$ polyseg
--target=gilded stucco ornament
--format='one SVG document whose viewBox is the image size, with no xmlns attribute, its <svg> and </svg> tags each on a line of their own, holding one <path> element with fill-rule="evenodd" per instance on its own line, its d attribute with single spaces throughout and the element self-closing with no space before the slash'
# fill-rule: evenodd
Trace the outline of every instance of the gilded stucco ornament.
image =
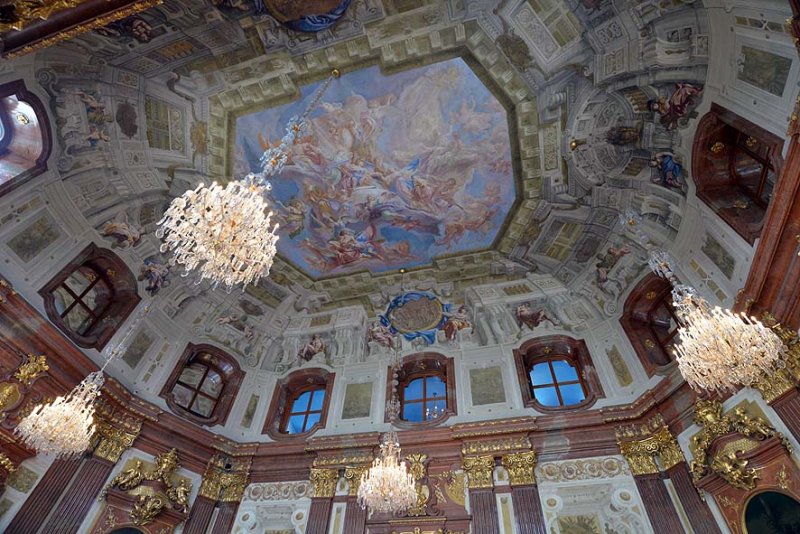
<svg viewBox="0 0 800 534">
<path fill-rule="evenodd" d="M 353 466 L 345 468 L 344 477 L 349 485 L 348 495 L 353 497 L 357 496 L 358 490 L 360 486 L 361 477 L 368 470 L 368 466 Z"/>
<path fill-rule="evenodd" d="M 663 419 L 659 414 L 646 424 L 639 426 L 622 427 L 615 430 L 621 454 L 627 459 L 633 475 L 642 475 L 659 473 L 660 469 L 656 459 L 660 458 L 663 468 L 667 470 L 685 459 L 675 438 L 664 423 Z"/>
<path fill-rule="evenodd" d="M 173 448 L 157 456 L 155 469 L 149 470 L 145 469 L 142 460 L 136 459 L 133 464 L 116 475 L 101 493 L 100 498 L 105 499 L 109 490 L 115 488 L 133 495 L 137 495 L 137 500 L 129 514 L 131 521 L 137 525 L 142 526 L 152 523 L 163 510 L 172 503 L 183 513 L 188 513 L 188 500 L 192 486 L 186 479 L 181 479 L 176 485 L 173 481 L 173 476 L 179 465 L 177 450 Z M 155 487 L 148 485 L 141 485 L 146 481 L 160 483 L 161 489 L 157 491 Z"/>
<path fill-rule="evenodd" d="M 313 486 L 313 497 L 331 498 L 335 495 L 336 487 L 339 477 L 338 469 L 329 469 L 311 468 L 310 475 L 310 480 Z"/>
<path fill-rule="evenodd" d="M 785 328 L 777 322 L 774 316 L 767 312 L 762 315 L 762 322 L 773 330 L 787 347 L 784 362 L 785 366 L 777 369 L 771 374 L 763 376 L 751 386 L 761 393 L 766 402 L 770 403 L 800 383 L 800 339 L 795 331 Z"/>
<path fill-rule="evenodd" d="M 695 423 L 704 428 L 692 438 L 694 457 L 690 465 L 695 484 L 710 473 L 716 473 L 732 486 L 741 489 L 752 489 L 756 487 L 758 476 L 755 469 L 747 467 L 748 462 L 740 457 L 743 451 L 739 450 L 729 451 L 723 450 L 709 458 L 709 452 L 716 439 L 729 434 L 738 434 L 757 442 L 774 437 L 778 438 L 791 455 L 792 448 L 785 436 L 778 432 L 762 417 L 749 414 L 743 407 L 739 406 L 731 412 L 723 414 L 723 405 L 717 401 L 700 399 L 696 402 Z"/>
<path fill-rule="evenodd" d="M 512 486 L 532 485 L 535 484 L 535 476 L 534 472 L 537 462 L 537 457 L 534 451 L 511 454 L 502 457 L 502 464 L 508 472 L 509 476 L 509 481 Z"/>
<path fill-rule="evenodd" d="M 48 371 L 49 367 L 47 363 L 45 355 L 38 355 L 28 354 L 25 361 L 15 371 L 13 375 L 17 382 L 8 381 L 0 383 L 0 411 L 5 411 L 18 403 L 24 394 L 19 385 L 30 386 L 31 382 L 42 374 Z"/>
<path fill-rule="evenodd" d="M 8 473 L 14 472 L 16 469 L 16 467 L 13 463 L 8 456 L 3 453 L 0 453 L 0 468 L 3 468 Z"/>
<path fill-rule="evenodd" d="M 96 424 L 96 434 L 98 441 L 93 452 L 95 456 L 109 461 L 115 463 L 119 460 L 123 452 L 131 446 L 137 437 L 141 429 L 141 421 L 133 428 L 134 432 L 127 432 L 120 429 L 103 420 L 98 420 Z"/>
<path fill-rule="evenodd" d="M 471 457 L 463 458 L 462 462 L 462 466 L 468 477 L 468 487 L 471 489 L 484 489 L 493 487 L 493 473 L 495 465 L 493 456 L 481 456 L 479 457 Z"/>
<path fill-rule="evenodd" d="M 417 498 L 416 502 L 407 512 L 407 516 L 417 517 L 427 515 L 431 515 L 428 510 L 428 503 L 431 493 L 427 481 L 428 476 L 427 471 L 427 466 L 429 459 L 428 455 L 423 453 L 416 453 L 405 456 L 405 460 L 408 466 L 408 470 L 414 479 Z"/>
</svg>

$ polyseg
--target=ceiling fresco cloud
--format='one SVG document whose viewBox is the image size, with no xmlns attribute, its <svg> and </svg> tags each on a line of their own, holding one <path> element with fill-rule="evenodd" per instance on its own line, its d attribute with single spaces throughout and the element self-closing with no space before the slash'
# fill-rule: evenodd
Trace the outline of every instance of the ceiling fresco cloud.
<svg viewBox="0 0 800 534">
<path fill-rule="evenodd" d="M 345 74 L 333 84 L 320 106 L 312 114 L 307 134 L 295 146 L 288 166 L 271 184 L 280 227 L 279 254 L 317 279 L 367 270 L 373 273 L 430 265 L 436 257 L 490 248 L 516 198 L 507 116 L 504 108 L 461 58 L 457 58 L 387 76 L 376 66 Z M 258 170 L 261 152 L 282 137 L 282 128 L 292 116 L 301 114 L 318 84 L 302 87 L 302 98 L 287 105 L 241 116 L 236 120 L 236 144 L 234 148 L 234 176 Z"/>
</svg>

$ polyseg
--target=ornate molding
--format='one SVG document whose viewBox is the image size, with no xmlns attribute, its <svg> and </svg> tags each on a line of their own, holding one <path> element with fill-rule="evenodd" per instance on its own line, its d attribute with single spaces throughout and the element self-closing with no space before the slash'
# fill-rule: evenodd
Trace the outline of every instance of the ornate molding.
<svg viewBox="0 0 800 534">
<path fill-rule="evenodd" d="M 313 486 L 313 492 L 312 496 L 318 498 L 331 498 L 335 495 L 336 487 L 339 477 L 339 470 L 333 469 L 311 468 L 310 475 L 310 480 Z"/>
<path fill-rule="evenodd" d="M 52 46 L 62 41 L 70 39 L 81 34 L 107 25 L 118 20 L 122 19 L 161 4 L 163 0 L 140 0 L 123 8 L 95 18 L 66 30 L 61 31 L 12 51 L 2 55 L 6 58 L 12 58 L 27 54 L 36 50 Z M 0 33 L 3 33 L 2 28 L 0 28 Z M 66 0 L 58 0 L 62 2 Z"/>
<path fill-rule="evenodd" d="M 471 489 L 480 489 L 493 488 L 493 474 L 495 463 L 493 456 L 481 456 L 479 457 L 468 457 L 462 459 L 462 467 L 467 474 L 468 478 L 468 487 Z"/>
<path fill-rule="evenodd" d="M 800 340 L 796 333 L 777 323 L 775 317 L 768 313 L 763 313 L 762 319 L 781 339 L 788 349 L 784 358 L 784 366 L 769 374 L 764 374 L 752 387 L 758 390 L 767 403 L 771 403 L 788 391 L 800 384 Z"/>
<path fill-rule="evenodd" d="M 512 486 L 534 485 L 536 483 L 534 471 L 537 463 L 537 456 L 534 450 L 527 452 L 506 455 L 502 457 L 502 464 L 508 472 L 509 476 L 509 481 Z"/>
<path fill-rule="evenodd" d="M 5 453 L 0 452 L 0 468 L 4 469 L 7 473 L 11 473 L 16 471 L 16 467 L 9 457 Z"/>
<path fill-rule="evenodd" d="M 664 469 L 668 469 L 685 460 L 682 452 L 675 438 L 664 423 L 663 418 L 659 414 L 649 422 L 640 426 L 621 427 L 616 429 L 616 435 L 621 453 L 629 463 L 634 476 L 652 474 L 661 472 L 655 458 L 659 457 Z"/>
<path fill-rule="evenodd" d="M 733 487 L 750 491 L 756 487 L 759 476 L 755 469 L 747 467 L 748 461 L 740 457 L 744 450 L 722 450 L 710 457 L 709 452 L 715 440 L 729 434 L 738 434 L 756 443 L 774 437 L 779 439 L 788 452 L 792 454 L 792 447 L 785 437 L 760 416 L 751 416 L 742 406 L 736 407 L 731 413 L 723 414 L 723 405 L 716 400 L 697 400 L 694 422 L 704 428 L 692 438 L 694 457 L 690 465 L 695 485 L 708 474 L 715 473 Z"/>
<path fill-rule="evenodd" d="M 488 453 L 492 453 L 518 451 L 531 451 L 532 445 L 528 436 L 521 436 L 519 437 L 513 437 L 502 439 L 497 439 L 486 441 L 476 441 L 464 442 L 462 445 L 462 455 L 467 456 L 471 456 L 484 455 Z"/>
</svg>

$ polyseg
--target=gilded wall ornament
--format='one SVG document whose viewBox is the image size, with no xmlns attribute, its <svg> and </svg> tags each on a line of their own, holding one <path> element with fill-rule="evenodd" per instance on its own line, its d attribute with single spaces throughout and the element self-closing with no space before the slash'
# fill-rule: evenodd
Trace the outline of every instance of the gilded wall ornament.
<svg viewBox="0 0 800 534">
<path fill-rule="evenodd" d="M 428 515 L 428 503 L 430 496 L 430 489 L 427 483 L 427 472 L 428 454 L 416 453 L 405 457 L 408 466 L 408 470 L 414 479 L 417 496 L 417 501 L 408 511 L 408 515 L 414 517 Z"/>
<path fill-rule="evenodd" d="M 344 477 L 349 485 L 348 495 L 353 497 L 357 496 L 358 490 L 359 489 L 362 475 L 368 470 L 368 466 L 358 466 L 354 467 L 345 467 Z"/>
<path fill-rule="evenodd" d="M 49 370 L 45 355 L 38 355 L 28 354 L 25 363 L 19 366 L 13 376 L 23 385 L 28 386 L 35 378 Z"/>
<path fill-rule="evenodd" d="M 129 514 L 132 522 L 136 525 L 143 526 L 152 523 L 155 519 L 167 506 L 170 502 L 162 495 L 157 493 L 153 495 L 141 494 L 137 500 Z"/>
<path fill-rule="evenodd" d="M 223 454 L 218 454 L 210 459 L 202 479 L 199 495 L 220 502 L 240 502 L 244 494 L 248 479 L 251 460 L 249 458 L 243 459 L 233 459 Z"/>
<path fill-rule="evenodd" d="M 468 477 L 468 487 L 471 489 L 480 489 L 493 488 L 493 473 L 495 465 L 493 456 L 481 456 L 479 457 L 470 457 L 462 459 L 462 466 Z"/>
<path fill-rule="evenodd" d="M 336 487 L 339 477 L 338 469 L 331 469 L 311 468 L 310 475 L 310 480 L 313 486 L 313 497 L 331 498 L 335 495 Z"/>
<path fill-rule="evenodd" d="M 711 473 L 716 473 L 732 486 L 741 489 L 752 489 L 756 487 L 758 476 L 756 470 L 747 467 L 747 461 L 739 457 L 743 451 L 721 451 L 712 458 L 708 455 L 715 439 L 731 434 L 737 434 L 756 441 L 763 441 L 772 437 L 778 438 L 791 455 L 792 448 L 787 439 L 761 417 L 750 415 L 743 407 L 739 406 L 727 414 L 723 414 L 723 405 L 717 401 L 701 399 L 697 401 L 694 422 L 703 429 L 691 439 L 695 452 L 690 467 L 695 483 L 699 482 L 703 477 Z"/>
<path fill-rule="evenodd" d="M 508 472 L 509 476 L 509 481 L 512 486 L 535 485 L 535 478 L 534 471 L 537 461 L 537 457 L 534 451 L 529 452 L 510 454 L 502 457 L 502 464 Z"/>
<path fill-rule="evenodd" d="M 102 420 L 98 420 L 96 426 L 96 433 L 98 441 L 94 451 L 94 455 L 109 461 L 115 464 L 119 460 L 123 452 L 130 447 L 138 436 L 141 426 L 141 421 L 138 422 L 138 426 L 135 433 L 126 432 L 117 428 Z"/>
<path fill-rule="evenodd" d="M 464 442 L 462 445 L 462 455 L 469 456 L 482 455 L 488 453 L 519 451 L 529 451 L 532 447 L 530 439 L 526 436 L 508 438 L 485 441 Z"/>
</svg>

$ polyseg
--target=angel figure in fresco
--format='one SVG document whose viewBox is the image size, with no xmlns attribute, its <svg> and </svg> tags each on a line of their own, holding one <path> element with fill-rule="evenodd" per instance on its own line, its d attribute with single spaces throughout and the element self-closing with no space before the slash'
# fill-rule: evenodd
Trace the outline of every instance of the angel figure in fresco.
<svg viewBox="0 0 800 534">
<path fill-rule="evenodd" d="M 92 148 L 96 148 L 100 141 L 108 142 L 111 140 L 109 135 L 103 130 L 94 125 L 90 125 L 89 130 L 89 134 L 85 138 L 86 140 Z"/>
<path fill-rule="evenodd" d="M 300 363 L 311 361 L 316 355 L 325 352 L 325 346 L 324 342 L 318 334 L 313 334 L 311 338 L 298 352 L 297 356 Z"/>
<path fill-rule="evenodd" d="M 543 322 L 548 321 L 554 325 L 558 324 L 554 319 L 549 316 L 545 310 L 541 308 L 534 310 L 529 303 L 524 303 L 517 306 L 515 313 L 516 318 L 521 324 L 526 326 L 531 330 L 533 330 Z"/>
<path fill-rule="evenodd" d="M 649 162 L 649 167 L 657 169 L 658 175 L 653 177 L 651 181 L 665 187 L 682 190 L 684 185 L 682 165 L 678 156 L 671 152 L 664 151 L 656 153 Z"/>
<path fill-rule="evenodd" d="M 379 345 L 388 348 L 393 349 L 395 345 L 394 337 L 388 327 L 381 325 L 378 321 L 373 321 L 370 326 L 368 332 L 368 343 L 373 341 Z"/>
<path fill-rule="evenodd" d="M 104 237 L 111 237 L 116 241 L 112 244 L 112 248 L 119 247 L 125 248 L 136 245 L 141 236 L 141 231 L 129 223 L 125 212 L 121 212 L 116 215 L 114 219 L 105 224 L 101 232 Z"/>
<path fill-rule="evenodd" d="M 447 341 L 455 341 L 456 333 L 461 330 L 471 328 L 474 334 L 474 328 L 468 316 L 467 307 L 463 305 L 458 308 L 455 314 L 448 317 L 443 327 Z"/>
<path fill-rule="evenodd" d="M 153 259 L 149 258 L 144 260 L 144 264 L 140 268 L 140 273 L 137 280 L 147 280 L 148 283 L 146 289 L 151 296 L 157 294 L 163 287 L 167 287 L 169 283 L 168 277 L 169 273 L 169 268 L 167 265 L 160 263 Z"/>
<path fill-rule="evenodd" d="M 304 230 L 305 226 L 305 219 L 306 207 L 302 200 L 296 196 L 290 198 L 286 204 L 276 199 L 276 203 L 279 207 L 279 213 L 282 217 L 281 227 L 289 232 L 289 237 L 293 238 Z"/>
<path fill-rule="evenodd" d="M 648 102 L 648 109 L 660 115 L 660 122 L 668 131 L 676 129 L 679 125 L 680 120 L 688 116 L 690 109 L 695 103 L 693 97 L 702 93 L 703 88 L 687 83 L 675 83 L 675 91 L 668 99 L 663 97 Z"/>
<path fill-rule="evenodd" d="M 631 252 L 630 245 L 625 245 L 621 247 L 610 246 L 604 254 L 597 254 L 598 261 L 598 265 L 607 270 L 612 269 L 617 264 L 620 259 Z"/>
</svg>

